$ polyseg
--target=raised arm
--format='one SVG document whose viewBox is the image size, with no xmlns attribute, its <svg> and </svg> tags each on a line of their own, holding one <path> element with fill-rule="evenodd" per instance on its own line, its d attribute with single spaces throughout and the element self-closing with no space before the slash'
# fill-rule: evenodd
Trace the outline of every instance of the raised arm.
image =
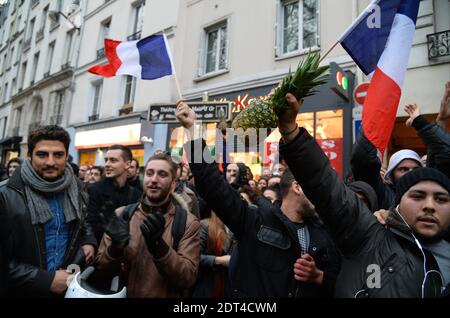
<svg viewBox="0 0 450 318">
<path fill-rule="evenodd" d="M 189 141 L 185 144 L 185 149 L 190 165 L 191 170 L 195 178 L 196 189 L 208 205 L 239 239 L 245 232 L 245 228 L 257 220 L 257 213 L 248 207 L 247 203 L 241 199 L 239 194 L 230 186 L 219 172 L 217 165 L 211 156 L 204 140 L 200 138 L 196 138 L 195 140 Z M 195 114 L 191 108 L 183 102 L 179 102 L 177 106 L 176 116 L 182 125 L 188 132 L 189 138 L 192 139 L 199 135 L 199 128 L 195 123 Z"/>
<path fill-rule="evenodd" d="M 354 253 L 367 243 L 367 238 L 372 238 L 378 232 L 383 230 L 366 206 L 357 198 L 356 194 L 345 186 L 331 166 L 328 159 L 314 139 L 308 133 L 304 128 L 294 130 L 298 104 L 294 96 L 288 94 L 287 98 L 292 108 L 280 118 L 280 131 L 283 137 L 280 147 L 280 152 L 284 157 L 289 167 L 308 198 L 315 206 L 316 210 L 329 229 L 334 240 L 345 256 Z"/>
</svg>

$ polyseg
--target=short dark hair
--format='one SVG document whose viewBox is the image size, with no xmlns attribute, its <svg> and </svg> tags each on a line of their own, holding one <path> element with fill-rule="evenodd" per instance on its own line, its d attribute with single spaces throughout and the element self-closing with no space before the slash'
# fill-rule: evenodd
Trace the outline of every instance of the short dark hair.
<svg viewBox="0 0 450 318">
<path fill-rule="evenodd" d="M 263 189 L 263 195 L 265 191 L 272 191 L 276 194 L 277 200 L 280 199 L 280 189 L 279 185 L 275 185 L 277 186 L 270 186 L 266 188 Z"/>
<path fill-rule="evenodd" d="M 281 179 L 279 185 L 282 198 L 284 198 L 289 192 L 289 190 L 293 182 L 296 181 L 294 176 L 290 170 L 289 168 L 286 168 L 281 177 Z"/>
<path fill-rule="evenodd" d="M 136 163 L 136 167 L 138 170 L 140 166 L 139 165 L 139 161 L 135 158 L 134 157 L 131 161 Z"/>
<path fill-rule="evenodd" d="M 107 150 L 121 150 L 121 154 L 122 158 L 126 161 L 131 161 L 133 158 L 130 148 L 122 145 L 119 145 L 115 144 L 117 145 L 113 145 Z"/>
<path fill-rule="evenodd" d="M 45 126 L 41 126 L 34 130 L 29 133 L 28 138 L 28 155 L 31 156 L 37 143 L 43 140 L 48 140 L 59 141 L 63 143 L 65 148 L 68 156 L 69 147 L 71 140 L 69 135 L 66 130 L 59 126 L 55 125 L 49 125 Z"/>
<path fill-rule="evenodd" d="M 100 166 L 94 166 L 90 168 L 90 170 L 94 170 L 95 169 L 99 171 L 102 176 L 103 176 L 104 171 L 104 167 Z"/>
<path fill-rule="evenodd" d="M 171 156 L 164 152 L 160 153 L 158 153 L 149 158 L 145 166 L 145 169 L 147 166 L 151 161 L 158 160 L 166 161 L 169 164 L 171 173 L 174 179 L 175 178 L 176 179 L 177 178 L 177 174 L 178 164 L 177 164 L 173 161 Z"/>
<path fill-rule="evenodd" d="M 10 165 L 13 163 L 19 163 L 17 164 L 22 165 L 23 161 L 21 158 L 17 157 L 16 158 L 12 158 L 7 164 L 7 169 L 9 169 Z"/>
</svg>

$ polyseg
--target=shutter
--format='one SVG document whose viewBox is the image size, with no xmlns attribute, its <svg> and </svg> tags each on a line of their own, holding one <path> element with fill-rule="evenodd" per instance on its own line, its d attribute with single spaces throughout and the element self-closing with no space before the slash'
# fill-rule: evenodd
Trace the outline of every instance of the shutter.
<svg viewBox="0 0 450 318">
<path fill-rule="evenodd" d="M 279 57 L 282 55 L 281 48 L 281 43 L 282 43 L 281 39 L 282 35 L 281 14 L 282 5 L 281 0 L 277 0 L 276 3 L 276 12 L 274 29 L 275 37 L 275 42 L 274 53 L 275 57 Z"/>
<path fill-rule="evenodd" d="M 204 44 L 206 37 L 205 38 L 205 33 L 203 30 L 200 34 L 199 39 L 198 62 L 198 65 L 197 76 L 200 77 L 204 75 L 205 71 L 205 42 Z"/>
</svg>

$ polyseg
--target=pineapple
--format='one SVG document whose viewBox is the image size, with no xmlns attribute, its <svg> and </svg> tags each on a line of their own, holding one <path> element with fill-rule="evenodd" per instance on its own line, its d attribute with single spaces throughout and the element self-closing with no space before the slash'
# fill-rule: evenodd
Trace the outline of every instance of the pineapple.
<svg viewBox="0 0 450 318">
<path fill-rule="evenodd" d="M 316 53 L 309 53 L 305 60 L 300 63 L 294 75 L 289 70 L 289 74 L 285 77 L 280 85 L 276 89 L 273 95 L 268 100 L 257 100 L 250 106 L 243 110 L 233 121 L 232 126 L 235 129 L 241 128 L 245 131 L 250 128 L 273 128 L 278 126 L 278 117 L 286 110 L 290 107 L 285 98 L 287 93 L 292 93 L 298 100 L 308 96 L 312 95 L 316 92 L 314 88 L 327 82 L 326 78 L 322 75 L 328 70 L 328 66 L 319 67 L 320 54 Z"/>
</svg>

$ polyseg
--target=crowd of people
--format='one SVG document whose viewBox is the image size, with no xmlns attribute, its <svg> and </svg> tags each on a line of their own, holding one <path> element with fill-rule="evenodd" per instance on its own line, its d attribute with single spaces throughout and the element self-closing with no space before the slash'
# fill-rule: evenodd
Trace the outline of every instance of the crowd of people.
<svg viewBox="0 0 450 318">
<path fill-rule="evenodd" d="M 286 98 L 291 108 L 280 116 L 278 126 L 281 136 L 280 155 L 283 159 L 274 171 L 255 179 L 250 168 L 242 163 L 226 163 L 222 172 L 209 156 L 205 141 L 200 138 L 189 139 L 184 146 L 187 162 L 179 162 L 163 151 L 156 151 L 142 168 L 127 146 L 112 145 L 106 153 L 104 166 L 76 166 L 69 157 L 70 136 L 60 126 L 43 126 L 28 134 L 28 159 L 13 159 L 8 162 L 0 186 L 0 297 L 62 297 L 68 293 L 80 297 L 124 297 L 123 286 L 129 298 L 204 297 L 344 297 L 422 298 L 450 296 L 450 136 L 446 127 L 450 114 L 450 81 L 446 86 L 437 122 L 427 122 L 417 105 L 406 105 L 405 110 L 409 117 L 406 124 L 414 128 L 427 147 L 426 160 L 411 149 L 402 149 L 391 156 L 385 172 L 376 149 L 365 136 L 363 128 L 356 141 L 351 158 L 351 176 L 345 183 L 332 168 L 328 159 L 312 136 L 295 122 L 301 102 L 289 93 Z M 193 137 L 199 129 L 194 111 L 181 100 L 175 114 L 181 124 Z M 82 271 L 73 275 L 73 264 Z M 196 153 L 205 154 L 199 162 Z"/>
</svg>

